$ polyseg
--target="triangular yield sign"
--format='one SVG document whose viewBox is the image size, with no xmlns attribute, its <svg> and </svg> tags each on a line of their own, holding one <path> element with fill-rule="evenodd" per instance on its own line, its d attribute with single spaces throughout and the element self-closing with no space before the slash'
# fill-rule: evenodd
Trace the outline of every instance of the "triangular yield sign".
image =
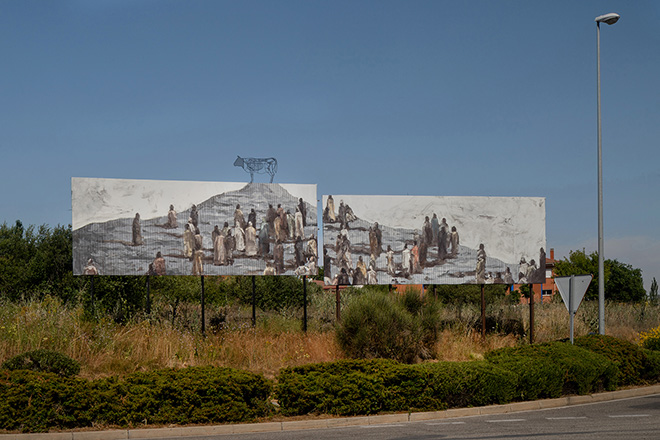
<svg viewBox="0 0 660 440">
<path fill-rule="evenodd" d="M 560 293 L 566 307 L 569 313 L 575 313 L 577 310 L 592 279 L 592 275 L 589 274 L 585 275 L 578 275 L 562 277 L 555 277 L 554 280 Z M 571 293 L 572 295 L 572 309 L 571 311 L 570 298 Z M 571 279 L 573 278 L 572 292 L 571 291 Z"/>
</svg>

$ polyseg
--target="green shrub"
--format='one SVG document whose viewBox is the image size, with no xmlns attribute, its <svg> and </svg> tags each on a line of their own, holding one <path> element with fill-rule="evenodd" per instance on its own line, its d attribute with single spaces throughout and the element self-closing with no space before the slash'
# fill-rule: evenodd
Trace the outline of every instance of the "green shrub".
<svg viewBox="0 0 660 440">
<path fill-rule="evenodd" d="M 248 421 L 267 415 L 269 406 L 267 399 L 271 391 L 271 384 L 262 376 L 229 368 L 197 367 L 182 369 L 169 369 L 131 374 L 123 380 L 107 386 L 103 384 L 98 385 L 101 390 L 113 388 L 119 405 L 119 411 L 108 413 L 106 422 L 123 426 L 145 423 L 166 424 L 180 424 Z"/>
<path fill-rule="evenodd" d="M 642 376 L 643 379 L 648 382 L 655 383 L 660 382 L 660 351 L 644 349 L 644 366 Z"/>
<path fill-rule="evenodd" d="M 289 416 L 311 413 L 321 413 L 341 415 L 373 414 L 385 410 L 387 403 L 385 397 L 385 376 L 396 374 L 400 364 L 390 360 L 377 359 L 379 360 L 352 360 L 305 365 L 281 370 L 275 390 L 275 394 L 281 407 L 282 414 Z"/>
<path fill-rule="evenodd" d="M 52 373 L 38 372 L 26 370 L 4 371 L 0 372 L 0 429 L 11 430 L 18 430 L 24 432 L 42 432 L 54 427 L 69 429 L 84 426 L 92 426 L 88 411 L 90 406 L 88 382 L 81 379 L 62 377 Z"/>
<path fill-rule="evenodd" d="M 2 369 L 13 370 L 30 370 L 40 372 L 47 372 L 57 374 L 64 377 L 70 377 L 75 376 L 79 373 L 81 368 L 78 362 L 61 353 L 45 349 L 39 349 L 34 351 L 23 353 L 7 360 L 2 365 Z"/>
<path fill-rule="evenodd" d="M 484 361 L 472 361 L 468 362 L 443 362 L 426 364 L 414 367 L 424 369 L 430 374 L 429 385 L 431 394 L 437 399 L 441 400 L 448 408 L 502 404 L 513 401 L 516 396 L 516 388 L 518 381 L 516 374 Z"/>
<path fill-rule="evenodd" d="M 618 339 L 614 337 L 605 335 L 589 335 L 575 338 L 575 345 L 586 349 L 604 356 L 616 364 L 620 372 L 619 383 L 622 385 L 633 385 L 643 383 L 642 376 L 644 368 L 645 359 L 645 355 L 642 349 L 638 346 L 630 342 Z"/>
<path fill-rule="evenodd" d="M 21 370 L 0 372 L 0 429 L 28 432 L 46 431 L 52 428 L 67 429 L 95 426 L 134 426 L 144 424 L 166 424 L 216 423 L 249 421 L 269 414 L 270 408 L 269 397 L 273 386 L 263 376 L 228 368 L 201 367 L 177 370 L 169 369 L 130 375 L 124 379 L 110 378 L 92 381 L 61 377 L 54 374 Z"/>
<path fill-rule="evenodd" d="M 519 378 L 517 393 L 519 399 L 526 400 L 534 400 L 540 398 L 554 398 L 566 394 L 585 394 L 603 389 L 614 390 L 617 384 L 619 372 L 615 364 L 603 356 L 585 349 L 562 342 L 547 343 L 499 349 L 486 354 L 486 360 L 517 374 Z"/>
<path fill-rule="evenodd" d="M 430 300 L 420 301 L 418 293 L 406 294 L 401 301 L 390 295 L 374 291 L 370 291 L 357 299 L 347 308 L 337 329 L 336 336 L 338 343 L 347 356 L 358 359 L 386 358 L 408 363 L 433 357 L 438 333 L 438 305 Z"/>
<path fill-rule="evenodd" d="M 517 380 L 516 375 L 485 362 L 446 362 L 408 365 L 389 360 L 354 360 L 315 364 L 283 369 L 278 377 L 275 392 L 284 415 L 301 415 L 311 413 L 322 413 L 340 415 L 362 415 L 380 412 L 438 410 L 450 407 L 483 405 L 510 402 L 515 395 Z"/>
</svg>

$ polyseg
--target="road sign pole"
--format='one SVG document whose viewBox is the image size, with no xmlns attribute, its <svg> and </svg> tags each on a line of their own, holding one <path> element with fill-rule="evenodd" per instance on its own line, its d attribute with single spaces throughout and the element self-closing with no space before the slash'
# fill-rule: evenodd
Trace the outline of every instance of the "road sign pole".
<svg viewBox="0 0 660 440">
<path fill-rule="evenodd" d="M 569 285 L 569 304 L 570 326 L 570 338 L 571 344 L 574 344 L 574 318 L 575 314 L 574 305 L 574 282 L 575 278 L 572 274 Z"/>
</svg>

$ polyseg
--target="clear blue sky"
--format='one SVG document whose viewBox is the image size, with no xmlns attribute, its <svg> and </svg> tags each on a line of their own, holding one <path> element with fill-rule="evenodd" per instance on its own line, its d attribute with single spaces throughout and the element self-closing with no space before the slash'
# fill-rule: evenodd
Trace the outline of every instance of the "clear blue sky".
<svg viewBox="0 0 660 440">
<path fill-rule="evenodd" d="M 623 18 L 613 26 L 601 26 L 601 45 L 604 175 L 605 256 L 642 268 L 647 290 L 653 276 L 660 278 L 660 135 L 660 2 L 656 1 L 328 1 L 158 1 L 150 0 L 0 1 L 0 187 L 0 222 L 54 225 L 71 223 L 70 178 L 77 177 L 220 181 L 246 181 L 250 176 L 232 165 L 236 156 L 276 157 L 280 163 L 275 183 L 317 183 L 319 194 L 352 194 L 546 197 L 547 245 L 561 258 L 576 249 L 597 250 L 596 15 L 617 11 Z"/>
</svg>

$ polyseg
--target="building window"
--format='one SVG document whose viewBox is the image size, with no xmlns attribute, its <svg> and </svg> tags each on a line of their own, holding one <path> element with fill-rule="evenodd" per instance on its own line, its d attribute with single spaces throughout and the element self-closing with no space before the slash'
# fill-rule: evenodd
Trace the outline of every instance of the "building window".
<svg viewBox="0 0 660 440">
<path fill-rule="evenodd" d="M 543 289 L 542 294 L 544 297 L 547 296 L 552 296 L 552 290 L 544 290 Z"/>
</svg>

